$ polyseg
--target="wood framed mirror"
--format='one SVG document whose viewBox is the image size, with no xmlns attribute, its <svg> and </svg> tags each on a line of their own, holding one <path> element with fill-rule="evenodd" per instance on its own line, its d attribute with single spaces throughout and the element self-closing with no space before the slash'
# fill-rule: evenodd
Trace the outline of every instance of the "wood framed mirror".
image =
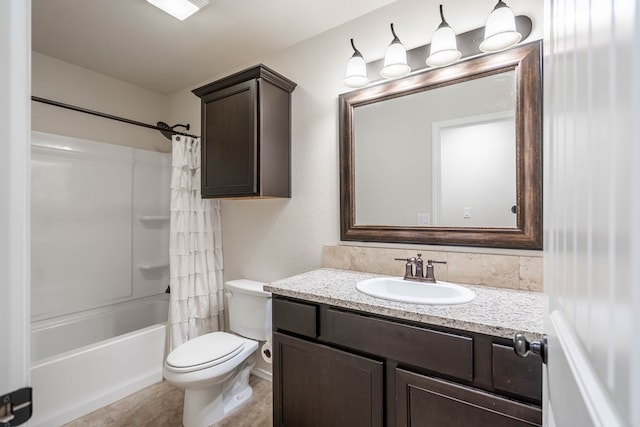
<svg viewBox="0 0 640 427">
<path fill-rule="evenodd" d="M 339 95 L 341 240 L 355 241 L 534 249 L 542 249 L 542 221 L 541 42 L 534 42 L 497 53 L 474 58 L 446 67 L 428 70 Z"/>
</svg>

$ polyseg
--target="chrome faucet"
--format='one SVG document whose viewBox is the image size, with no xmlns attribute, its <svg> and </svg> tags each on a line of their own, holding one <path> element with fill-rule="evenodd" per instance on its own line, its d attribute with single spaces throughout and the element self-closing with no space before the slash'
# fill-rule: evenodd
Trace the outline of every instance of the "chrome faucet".
<svg viewBox="0 0 640 427">
<path fill-rule="evenodd" d="M 436 282 L 433 263 L 446 264 L 446 261 L 427 260 L 426 272 L 424 266 L 424 262 L 420 253 L 416 257 L 404 258 L 395 258 L 395 260 L 406 261 L 404 280 L 434 283 Z M 414 265 L 415 267 L 415 273 L 414 270 Z"/>
</svg>

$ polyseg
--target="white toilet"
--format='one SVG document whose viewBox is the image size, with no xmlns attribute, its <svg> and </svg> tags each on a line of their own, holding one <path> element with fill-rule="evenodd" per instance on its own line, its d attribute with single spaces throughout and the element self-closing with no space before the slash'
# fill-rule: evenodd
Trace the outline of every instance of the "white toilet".
<svg viewBox="0 0 640 427">
<path fill-rule="evenodd" d="M 248 383 L 250 371 L 254 364 L 253 356 L 258 347 L 258 341 L 267 341 L 267 330 L 271 330 L 270 305 L 271 294 L 263 290 L 264 283 L 244 279 L 226 282 L 225 286 L 228 303 L 229 328 L 236 333 L 215 332 L 200 336 L 180 345 L 168 355 L 164 365 L 163 374 L 166 380 L 185 389 L 183 413 L 183 426 L 188 427 L 205 427 L 214 424 L 227 416 L 252 396 L 252 390 Z"/>
</svg>

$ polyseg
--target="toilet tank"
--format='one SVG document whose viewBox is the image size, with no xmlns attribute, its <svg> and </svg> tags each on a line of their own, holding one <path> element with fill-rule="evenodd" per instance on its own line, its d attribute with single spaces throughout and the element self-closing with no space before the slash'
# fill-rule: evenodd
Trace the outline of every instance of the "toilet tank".
<svg viewBox="0 0 640 427">
<path fill-rule="evenodd" d="M 228 313 L 230 330 L 244 337 L 260 341 L 267 341 L 267 335 L 271 330 L 271 312 L 270 308 L 271 300 L 271 293 L 263 290 L 265 283 L 244 279 L 240 279 L 226 282 L 225 286 L 229 309 Z"/>
</svg>

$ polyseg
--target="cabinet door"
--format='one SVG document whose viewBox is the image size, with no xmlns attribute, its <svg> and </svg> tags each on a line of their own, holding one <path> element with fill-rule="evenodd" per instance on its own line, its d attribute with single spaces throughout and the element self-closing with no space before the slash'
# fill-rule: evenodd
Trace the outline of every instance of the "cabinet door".
<svg viewBox="0 0 640 427">
<path fill-rule="evenodd" d="M 202 98 L 202 119 L 203 123 L 202 148 L 202 197 L 250 196 L 259 194 L 259 175 L 257 171 L 258 159 L 257 114 L 257 81 L 253 79 L 212 93 Z"/>
<path fill-rule="evenodd" d="M 542 421 L 541 408 L 510 400 L 482 391 L 446 381 L 424 376 L 397 368 L 396 373 L 397 427 L 407 426 L 470 427 L 511 427 L 540 426 Z"/>
<path fill-rule="evenodd" d="M 274 344 L 274 426 L 317 427 L 335 426 L 368 427 L 383 425 L 383 363 L 318 344 L 273 332 Z"/>
</svg>

